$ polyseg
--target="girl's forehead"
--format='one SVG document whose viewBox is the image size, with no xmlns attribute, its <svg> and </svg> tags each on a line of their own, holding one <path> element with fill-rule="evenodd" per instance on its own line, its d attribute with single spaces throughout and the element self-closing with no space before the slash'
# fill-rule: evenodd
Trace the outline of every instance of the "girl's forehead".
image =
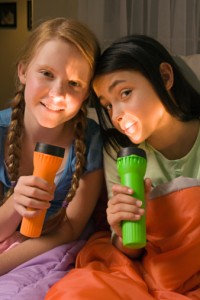
<svg viewBox="0 0 200 300">
<path fill-rule="evenodd" d="M 63 49 L 63 52 L 69 52 L 69 51 L 74 53 L 74 55 L 80 54 L 78 55 L 82 56 L 82 54 L 78 48 L 73 44 L 70 42 L 66 40 L 56 39 L 52 39 L 54 40 L 49 40 L 41 44 L 36 51 L 36 55 L 38 55 L 44 52 L 55 54 L 57 53 L 57 56 Z M 57 52 L 58 51 L 60 52 Z"/>
<path fill-rule="evenodd" d="M 109 73 L 98 75 L 97 74 L 95 78 L 94 76 L 93 84 L 94 86 L 99 85 L 103 83 L 112 84 L 112 82 L 125 82 L 133 78 L 135 78 L 143 75 L 139 72 L 134 70 L 117 70 Z"/>
<path fill-rule="evenodd" d="M 32 61 L 45 61 L 50 63 L 57 62 L 62 62 L 63 64 L 68 63 L 78 63 L 78 61 L 81 65 L 83 62 L 83 68 L 88 64 L 89 66 L 89 64 L 84 56 L 78 48 L 70 42 L 62 40 L 57 39 L 55 40 L 48 41 L 39 47 L 32 59 Z"/>
<path fill-rule="evenodd" d="M 128 82 L 129 79 L 130 81 L 131 72 L 123 71 L 116 71 L 114 72 L 98 76 L 94 79 L 93 83 L 93 87 L 96 93 L 104 95 L 103 94 L 104 92 L 108 92 L 110 93 L 118 86 L 123 83 Z"/>
</svg>

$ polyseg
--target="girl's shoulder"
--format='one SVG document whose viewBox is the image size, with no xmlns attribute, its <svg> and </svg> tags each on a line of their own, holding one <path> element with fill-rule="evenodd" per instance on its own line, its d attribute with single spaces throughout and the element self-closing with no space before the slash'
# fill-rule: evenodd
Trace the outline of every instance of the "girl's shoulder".
<svg viewBox="0 0 200 300">
<path fill-rule="evenodd" d="M 10 123 L 11 118 L 11 114 L 12 110 L 10 109 L 6 109 L 4 110 L 0 110 L 0 180 L 3 184 L 4 186 L 9 187 L 10 185 L 10 183 L 6 174 L 4 160 L 4 146 L 5 140 L 7 133 L 8 128 Z"/>
<path fill-rule="evenodd" d="M 0 110 L 0 127 L 8 127 L 10 123 L 12 110 L 11 108 L 6 108 L 8 109 Z"/>
<path fill-rule="evenodd" d="M 87 116 L 88 126 L 88 130 L 99 130 L 100 126 L 99 125 L 96 121 L 97 120 L 92 119 L 88 117 Z"/>
<path fill-rule="evenodd" d="M 86 161 L 86 166 L 85 166 L 87 171 L 91 171 L 100 168 L 102 168 L 103 164 L 103 144 L 101 136 L 100 129 L 99 125 L 93 120 L 92 119 L 88 119 L 88 125 L 86 135 L 86 154 L 87 158 Z"/>
<path fill-rule="evenodd" d="M 99 145 L 100 146 L 104 145 L 102 144 L 102 140 L 100 132 L 100 127 L 95 120 L 88 118 L 87 121 L 88 119 L 88 124 L 86 132 L 86 141 L 87 145 L 89 142 L 89 144 L 95 140 L 98 141 Z"/>
</svg>

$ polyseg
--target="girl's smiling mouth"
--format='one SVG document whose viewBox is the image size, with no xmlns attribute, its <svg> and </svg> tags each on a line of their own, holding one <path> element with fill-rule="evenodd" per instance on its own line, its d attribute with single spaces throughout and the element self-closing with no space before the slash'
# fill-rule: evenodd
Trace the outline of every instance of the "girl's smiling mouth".
<svg viewBox="0 0 200 300">
<path fill-rule="evenodd" d="M 67 108 L 63 105 L 61 105 L 61 103 L 57 105 L 51 102 L 45 101 L 41 101 L 40 103 L 46 108 L 49 110 L 56 112 L 65 110 Z"/>
<path fill-rule="evenodd" d="M 119 125 L 120 125 L 121 129 L 124 133 L 125 134 L 127 135 L 131 135 L 135 133 L 136 129 L 136 127 L 137 121 L 133 120 L 133 118 L 128 115 L 125 115 L 121 121 Z"/>
<path fill-rule="evenodd" d="M 57 107 L 53 105 L 48 105 L 41 102 L 41 104 L 47 108 L 48 109 L 52 111 L 62 111 L 65 109 L 63 108 Z"/>
<path fill-rule="evenodd" d="M 136 122 L 128 122 L 125 127 L 124 129 L 124 133 L 127 135 L 129 135 L 135 133 L 135 128 Z"/>
</svg>

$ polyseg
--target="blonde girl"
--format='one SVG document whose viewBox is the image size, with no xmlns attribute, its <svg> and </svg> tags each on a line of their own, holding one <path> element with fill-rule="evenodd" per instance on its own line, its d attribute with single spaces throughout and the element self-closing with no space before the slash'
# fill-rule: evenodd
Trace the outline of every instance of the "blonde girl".
<svg viewBox="0 0 200 300">
<path fill-rule="evenodd" d="M 90 90 L 90 82 L 92 78 L 96 60 L 100 52 L 98 43 L 93 33 L 84 25 L 75 20 L 62 18 L 55 18 L 42 23 L 33 31 L 23 49 L 17 63 L 17 80 L 15 96 L 12 103 L 12 107 L 0 112 L 0 197 L 1 201 L 0 214 L 0 240 L 1 244 L 0 265 L 0 276 L 26 261 L 59 245 L 78 239 L 89 220 L 94 209 L 101 190 L 103 180 L 101 143 L 98 125 L 93 121 L 86 118 L 86 105 Z M 41 142 L 55 145 L 65 148 L 65 154 L 63 162 L 56 176 L 55 184 L 51 185 L 44 180 L 33 175 L 33 151 L 37 142 Z M 47 214 L 42 237 L 34 239 L 27 239 L 19 234 L 20 224 L 23 216 L 30 218 L 47 208 Z M 31 212 L 27 207 L 35 208 Z M 18 245 L 12 248 L 13 242 Z M 3 251 L 10 247 L 9 251 Z"/>
</svg>

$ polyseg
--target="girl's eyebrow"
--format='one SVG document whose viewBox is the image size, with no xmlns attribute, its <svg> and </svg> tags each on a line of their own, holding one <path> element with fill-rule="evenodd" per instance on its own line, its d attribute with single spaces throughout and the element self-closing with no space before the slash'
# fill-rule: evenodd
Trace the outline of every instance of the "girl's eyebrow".
<svg viewBox="0 0 200 300">
<path fill-rule="evenodd" d="M 127 80 L 116 80 L 109 86 L 108 91 L 111 92 L 112 91 L 114 87 L 121 83 L 125 82 Z"/>
<path fill-rule="evenodd" d="M 126 80 L 116 80 L 109 86 L 108 91 L 111 92 L 114 88 L 114 86 L 115 88 L 118 84 L 126 82 Z M 98 98 L 100 101 L 105 98 L 101 95 L 99 95 Z"/>
</svg>

